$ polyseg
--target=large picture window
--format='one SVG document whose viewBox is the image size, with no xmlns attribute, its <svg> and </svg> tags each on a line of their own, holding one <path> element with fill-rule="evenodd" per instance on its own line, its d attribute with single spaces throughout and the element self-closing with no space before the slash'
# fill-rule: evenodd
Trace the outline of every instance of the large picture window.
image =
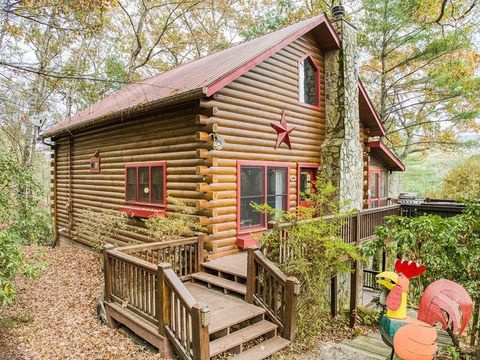
<svg viewBox="0 0 480 360">
<path fill-rule="evenodd" d="M 287 166 L 273 163 L 266 164 L 240 163 L 238 172 L 239 176 L 238 215 L 238 220 L 239 230 L 243 233 L 255 230 L 261 230 L 266 228 L 266 224 L 268 220 L 265 214 L 254 210 L 251 205 L 253 203 L 261 204 L 266 203 L 275 209 L 284 210 L 288 210 L 288 176 L 289 172 Z"/>
<path fill-rule="evenodd" d="M 298 72 L 299 84 L 299 99 L 300 103 L 314 107 L 319 107 L 319 77 L 318 70 L 313 60 L 310 56 L 306 56 L 299 61 L 299 68 Z"/>
<path fill-rule="evenodd" d="M 164 207 L 165 206 L 166 184 L 166 179 L 165 162 L 153 162 L 151 163 L 134 163 L 126 165 L 126 179 L 125 198 L 127 203 Z"/>
</svg>

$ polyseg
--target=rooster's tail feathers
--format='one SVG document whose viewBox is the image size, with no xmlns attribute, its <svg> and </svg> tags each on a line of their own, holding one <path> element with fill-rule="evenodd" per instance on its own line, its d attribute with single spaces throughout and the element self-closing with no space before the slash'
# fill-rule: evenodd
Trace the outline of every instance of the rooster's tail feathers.
<svg viewBox="0 0 480 360">
<path fill-rule="evenodd" d="M 464 288 L 460 285 L 449 280 L 442 279 L 434 282 L 429 285 L 421 297 L 418 314 L 418 319 L 432 325 L 437 322 L 441 323 L 444 330 L 449 329 L 452 325 L 454 333 L 461 335 L 468 323 L 472 312 L 473 304 L 472 299 Z"/>
</svg>

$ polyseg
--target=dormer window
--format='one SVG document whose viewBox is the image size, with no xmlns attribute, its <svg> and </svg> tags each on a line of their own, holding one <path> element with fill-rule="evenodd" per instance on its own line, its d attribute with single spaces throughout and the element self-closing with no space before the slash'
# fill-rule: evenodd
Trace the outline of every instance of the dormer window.
<svg viewBox="0 0 480 360">
<path fill-rule="evenodd" d="M 319 107 L 319 74 L 317 66 L 313 60 L 310 55 L 307 55 L 299 61 L 299 70 L 298 74 L 299 82 L 299 101 L 301 104 L 308 105 L 314 107 Z"/>
</svg>

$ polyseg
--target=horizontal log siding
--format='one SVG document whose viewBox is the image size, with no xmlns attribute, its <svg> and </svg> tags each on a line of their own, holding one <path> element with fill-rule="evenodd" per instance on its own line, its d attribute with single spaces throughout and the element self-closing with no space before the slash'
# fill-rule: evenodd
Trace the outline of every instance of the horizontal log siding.
<svg viewBox="0 0 480 360">
<path fill-rule="evenodd" d="M 196 114 L 199 109 L 189 104 L 183 107 L 171 110 L 155 115 L 121 122 L 75 133 L 73 140 L 73 152 L 71 168 L 72 174 L 72 216 L 73 220 L 72 229 L 74 233 L 78 228 L 78 224 L 87 220 L 81 218 L 81 209 L 118 209 L 125 206 L 125 164 L 132 162 L 157 161 L 167 160 L 167 193 L 192 205 L 196 205 L 198 199 L 202 199 L 205 194 L 196 191 L 196 184 L 204 178 L 196 173 L 196 166 L 206 166 L 206 160 L 198 157 L 197 149 L 208 147 L 205 142 L 196 141 L 196 132 L 202 130 L 202 125 L 195 125 Z M 57 223 L 59 228 L 68 228 L 69 222 L 69 142 L 68 138 L 59 138 L 57 142 Z M 153 241 L 138 232 L 139 221 L 131 221 L 127 229 L 119 231 L 118 236 L 110 242 L 120 244 Z M 101 168 L 100 173 L 89 173 L 89 160 L 97 150 L 100 154 Z M 75 234 L 77 240 L 87 245 L 91 245 L 91 241 L 82 234 Z M 167 211 L 174 212 L 175 206 L 167 204 Z"/>
<path fill-rule="evenodd" d="M 226 140 L 221 151 L 212 150 L 210 154 L 216 166 L 209 168 L 208 174 L 213 175 L 207 189 L 217 200 L 212 200 L 205 204 L 211 217 L 209 221 L 209 236 L 208 241 L 212 242 L 213 252 L 211 258 L 237 252 L 236 197 L 236 164 L 238 160 L 276 161 L 289 163 L 290 176 L 297 176 L 297 162 L 320 163 L 320 146 L 323 141 L 325 128 L 324 113 L 324 62 L 323 55 L 312 36 L 308 35 L 301 38 L 261 63 L 224 88 L 210 101 L 209 105 L 218 107 L 218 114 L 214 117 L 209 118 L 209 122 L 217 124 L 218 133 Z M 319 67 L 320 75 L 320 109 L 314 109 L 298 104 L 298 60 L 307 53 L 311 54 Z M 296 128 L 291 135 L 292 149 L 288 149 L 284 143 L 278 150 L 274 149 L 277 137 L 276 133 L 270 125 L 271 122 L 278 123 L 285 108 L 288 125 Z M 296 182 L 289 182 L 290 190 L 290 209 L 296 208 L 297 186 Z M 228 175 L 228 182 L 223 176 Z"/>
</svg>

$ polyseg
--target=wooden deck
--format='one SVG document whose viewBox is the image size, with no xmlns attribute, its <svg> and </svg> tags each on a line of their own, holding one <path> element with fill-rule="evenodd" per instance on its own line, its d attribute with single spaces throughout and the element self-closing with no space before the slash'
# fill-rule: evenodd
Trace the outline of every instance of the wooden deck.
<svg viewBox="0 0 480 360">
<path fill-rule="evenodd" d="M 241 277 L 247 279 L 247 252 L 242 252 L 240 253 L 226 256 L 203 263 L 202 267 L 223 273 Z"/>
</svg>

